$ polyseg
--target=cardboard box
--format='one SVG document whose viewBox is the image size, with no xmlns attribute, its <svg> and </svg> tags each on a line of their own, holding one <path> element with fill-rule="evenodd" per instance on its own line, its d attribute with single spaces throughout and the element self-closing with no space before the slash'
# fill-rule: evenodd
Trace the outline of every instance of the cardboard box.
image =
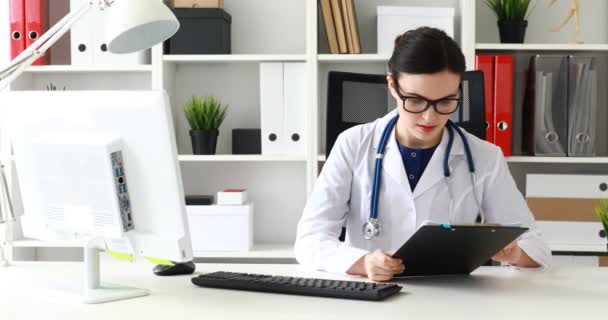
<svg viewBox="0 0 608 320">
<path fill-rule="evenodd" d="M 254 207 L 252 202 L 245 205 L 235 206 L 203 205 L 205 206 L 186 206 L 193 251 L 195 252 L 245 252 L 250 250 L 253 245 L 253 223 Z"/>
</svg>

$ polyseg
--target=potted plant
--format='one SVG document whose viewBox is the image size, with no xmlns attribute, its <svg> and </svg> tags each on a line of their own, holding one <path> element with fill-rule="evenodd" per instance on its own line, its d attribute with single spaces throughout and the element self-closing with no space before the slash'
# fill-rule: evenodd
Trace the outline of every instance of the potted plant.
<svg viewBox="0 0 608 320">
<path fill-rule="evenodd" d="M 607 251 L 608 249 L 608 200 L 601 200 L 599 206 L 595 207 L 595 212 L 598 217 L 603 225 L 603 229 L 600 233 L 601 238 L 602 237 L 607 238 Z"/>
<path fill-rule="evenodd" d="M 220 104 L 222 102 L 212 96 L 204 96 L 202 99 L 196 96 L 193 96 L 185 105 L 184 112 L 191 129 L 190 133 L 193 151 L 194 154 L 215 154 L 216 150 L 217 140 L 219 133 L 219 128 L 225 118 L 228 106 Z"/>
<path fill-rule="evenodd" d="M 490 7 L 495 14 L 498 20 L 497 22 L 499 30 L 500 38 L 501 43 L 523 43 L 524 41 L 526 28 L 528 23 L 526 19 L 529 6 L 532 0 L 485 0 L 486 4 Z"/>
</svg>

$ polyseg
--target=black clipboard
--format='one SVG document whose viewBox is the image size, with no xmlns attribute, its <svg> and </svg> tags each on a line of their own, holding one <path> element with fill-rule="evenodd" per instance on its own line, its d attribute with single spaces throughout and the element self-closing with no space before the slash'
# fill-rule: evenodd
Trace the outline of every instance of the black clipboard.
<svg viewBox="0 0 608 320">
<path fill-rule="evenodd" d="M 394 277 L 401 277 L 434 276 L 443 275 L 467 275 L 489 260 L 504 247 L 528 230 L 528 228 L 516 226 L 506 226 L 486 224 L 477 224 L 459 225 L 442 224 L 438 225 L 422 225 L 412 237 L 410 237 L 392 256 L 402 259 L 405 266 L 405 272 Z"/>
</svg>

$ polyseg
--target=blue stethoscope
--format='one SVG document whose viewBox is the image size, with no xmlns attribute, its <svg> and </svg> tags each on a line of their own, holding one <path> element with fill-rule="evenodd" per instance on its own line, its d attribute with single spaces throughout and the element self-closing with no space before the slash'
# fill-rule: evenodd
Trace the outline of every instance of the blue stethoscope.
<svg viewBox="0 0 608 320">
<path fill-rule="evenodd" d="M 392 131 L 399 117 L 399 114 L 389 121 L 382 134 L 377 150 L 375 164 L 373 185 L 372 188 L 370 218 L 363 226 L 363 235 L 366 240 L 371 240 L 378 236 L 380 232 L 380 225 L 378 221 L 378 215 L 377 210 L 378 206 L 381 172 L 385 149 Z M 454 140 L 454 129 L 460 137 L 464 145 L 465 152 L 472 183 L 472 192 L 477 204 L 481 218 L 481 223 L 485 223 L 485 214 L 483 213 L 481 204 L 477 198 L 475 168 L 472 155 L 468 141 L 460 128 L 449 119 L 445 127 L 448 128 L 449 138 L 443 161 L 444 179 L 448 189 L 449 198 L 450 223 L 452 222 L 453 216 L 453 195 L 450 188 L 449 179 L 451 175 L 451 170 L 448 164 L 449 156 Z"/>
</svg>

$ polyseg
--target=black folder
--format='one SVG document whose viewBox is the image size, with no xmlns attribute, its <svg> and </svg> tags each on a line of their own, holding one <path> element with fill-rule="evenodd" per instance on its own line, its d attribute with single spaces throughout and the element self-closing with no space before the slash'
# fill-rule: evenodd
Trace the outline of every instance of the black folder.
<svg viewBox="0 0 608 320">
<path fill-rule="evenodd" d="M 442 224 L 438 225 L 422 225 L 412 237 L 410 237 L 392 256 L 402 259 L 405 267 L 405 272 L 395 277 L 435 276 L 440 275 L 467 275 L 488 261 L 498 252 L 522 234 L 528 230 L 528 228 L 516 226 L 507 226 L 484 224 L 475 224 L 459 225 Z"/>
</svg>

